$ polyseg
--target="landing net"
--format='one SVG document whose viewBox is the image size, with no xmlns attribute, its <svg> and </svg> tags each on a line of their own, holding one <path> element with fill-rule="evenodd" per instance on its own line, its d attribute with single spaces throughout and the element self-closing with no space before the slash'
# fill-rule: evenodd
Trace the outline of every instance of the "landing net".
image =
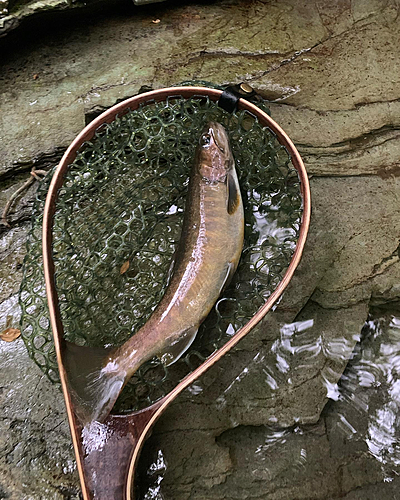
<svg viewBox="0 0 400 500">
<path fill-rule="evenodd" d="M 257 312 L 281 280 L 291 260 L 299 234 L 302 208 L 299 178 L 288 153 L 268 128 L 260 125 L 256 117 L 244 110 L 229 114 L 206 97 L 186 99 L 176 95 L 163 102 L 147 104 L 118 118 L 98 131 L 92 140 L 84 144 L 69 168 L 59 197 L 54 224 L 54 258 L 61 313 L 66 339 L 79 345 L 102 346 L 122 344 L 146 322 L 164 293 L 171 260 L 180 236 L 189 175 L 198 141 L 205 124 L 212 120 L 223 124 L 228 132 L 239 178 L 245 210 L 245 243 L 239 266 L 234 278 L 202 325 L 194 343 L 184 357 L 167 368 L 156 358 L 144 364 L 127 385 L 113 411 L 138 410 L 158 400 L 223 344 Z M 59 379 L 46 299 L 42 259 L 41 231 L 44 204 L 51 177 L 50 173 L 38 190 L 29 234 L 20 295 L 22 335 L 29 354 L 52 382 L 59 383 Z"/>
</svg>

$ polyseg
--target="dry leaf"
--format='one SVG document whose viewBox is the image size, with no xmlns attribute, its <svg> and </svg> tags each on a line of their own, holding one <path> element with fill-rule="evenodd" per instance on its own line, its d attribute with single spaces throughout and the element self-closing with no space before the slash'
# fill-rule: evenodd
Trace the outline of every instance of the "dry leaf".
<svg viewBox="0 0 400 500">
<path fill-rule="evenodd" d="M 156 24 L 158 24 L 162 21 L 160 19 L 156 19 L 151 21 L 153 22 L 151 23 Z"/>
<path fill-rule="evenodd" d="M 38 74 L 34 74 L 33 77 L 34 80 L 37 80 L 39 76 Z"/>
<path fill-rule="evenodd" d="M 11 342 L 18 338 L 21 334 L 21 330 L 14 328 L 7 328 L 1 332 L 0 335 L 0 339 L 1 339 L 7 342 Z"/>
<path fill-rule="evenodd" d="M 123 263 L 125 264 L 122 265 L 120 269 L 120 273 L 121 275 L 125 273 L 129 268 L 130 265 L 129 260 Z"/>
</svg>

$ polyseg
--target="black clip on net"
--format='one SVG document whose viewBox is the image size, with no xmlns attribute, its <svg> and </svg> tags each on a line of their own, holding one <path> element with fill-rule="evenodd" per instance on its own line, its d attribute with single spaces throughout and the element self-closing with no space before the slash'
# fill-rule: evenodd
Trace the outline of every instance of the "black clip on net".
<svg viewBox="0 0 400 500">
<path fill-rule="evenodd" d="M 218 106 L 222 108 L 227 112 L 232 113 L 237 110 L 238 102 L 240 98 L 244 98 L 252 102 L 261 100 L 261 98 L 255 91 L 251 86 L 245 83 L 240 83 L 242 84 L 227 87 L 223 92 L 220 97 L 218 101 Z"/>
</svg>

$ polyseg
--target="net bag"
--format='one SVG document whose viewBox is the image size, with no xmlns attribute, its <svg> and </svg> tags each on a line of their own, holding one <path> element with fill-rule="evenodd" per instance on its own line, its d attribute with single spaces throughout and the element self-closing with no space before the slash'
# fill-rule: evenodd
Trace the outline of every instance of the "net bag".
<svg viewBox="0 0 400 500">
<path fill-rule="evenodd" d="M 178 93 L 160 102 L 147 102 L 100 127 L 92 139 L 84 143 L 69 168 L 60 192 L 54 226 L 54 257 L 61 314 L 66 339 L 79 345 L 102 346 L 122 344 L 147 321 L 165 291 L 171 260 L 180 237 L 189 175 L 197 143 L 206 122 L 219 121 L 228 132 L 241 188 L 245 214 L 245 242 L 239 266 L 232 280 L 201 327 L 193 344 L 180 360 L 167 368 L 157 357 L 144 364 L 125 387 L 114 410 L 124 412 L 144 408 L 161 398 L 222 345 L 254 316 L 280 282 L 293 256 L 299 235 L 303 208 L 299 177 L 290 156 L 271 130 L 260 124 L 256 116 L 245 110 L 228 112 L 204 95 L 184 97 Z M 19 298 L 22 310 L 21 331 L 29 355 L 52 382 L 58 384 L 59 379 L 46 298 L 43 270 L 41 237 L 43 208 L 51 176 L 50 172 L 38 189 L 33 209 Z M 265 110 L 265 104 L 259 101 L 258 106 Z"/>
</svg>

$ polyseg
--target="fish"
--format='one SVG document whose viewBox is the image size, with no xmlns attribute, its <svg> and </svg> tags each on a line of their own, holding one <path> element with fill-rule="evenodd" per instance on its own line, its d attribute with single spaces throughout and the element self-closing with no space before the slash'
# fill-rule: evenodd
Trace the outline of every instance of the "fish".
<svg viewBox="0 0 400 500">
<path fill-rule="evenodd" d="M 169 283 L 161 300 L 145 324 L 122 345 L 106 351 L 102 348 L 80 347 L 66 341 L 64 356 L 70 391 L 76 413 L 83 424 L 92 421 L 103 422 L 109 414 L 125 384 L 145 362 L 157 356 L 167 366 L 177 361 L 188 349 L 194 340 L 200 325 L 209 313 L 236 270 L 242 252 L 244 237 L 244 209 L 234 160 L 227 133 L 223 125 L 217 122 L 208 122 L 201 134 L 190 176 L 181 235 L 170 271 Z"/>
</svg>

